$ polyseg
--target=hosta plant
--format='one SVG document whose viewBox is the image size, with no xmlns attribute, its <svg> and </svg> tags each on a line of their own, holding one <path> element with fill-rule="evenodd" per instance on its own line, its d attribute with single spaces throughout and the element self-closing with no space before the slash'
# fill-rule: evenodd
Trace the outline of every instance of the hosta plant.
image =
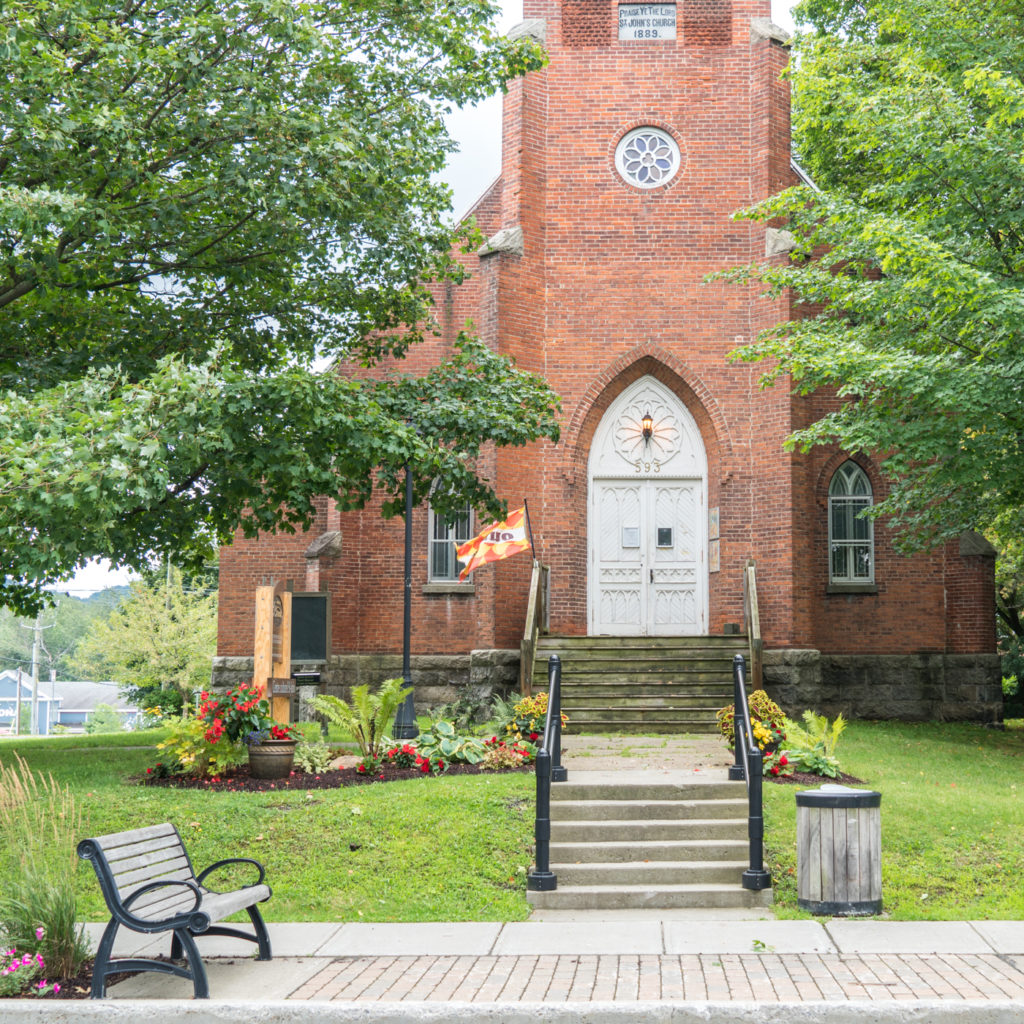
<svg viewBox="0 0 1024 1024">
<path fill-rule="evenodd" d="M 420 734 L 416 741 L 416 751 L 422 758 L 440 758 L 449 763 L 479 764 L 483 759 L 486 751 L 483 740 L 475 736 L 457 733 L 453 723 L 445 720 L 441 720 L 433 723 L 429 731 Z"/>
</svg>

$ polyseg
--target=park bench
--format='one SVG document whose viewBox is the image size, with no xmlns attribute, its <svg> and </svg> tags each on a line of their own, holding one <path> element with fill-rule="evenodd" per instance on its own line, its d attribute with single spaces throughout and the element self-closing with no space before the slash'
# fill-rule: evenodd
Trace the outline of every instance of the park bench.
<svg viewBox="0 0 1024 1024">
<path fill-rule="evenodd" d="M 258 945 L 258 960 L 270 960 L 272 956 L 268 932 L 257 905 L 270 897 L 272 889 L 263 882 L 264 870 L 260 862 L 247 858 L 233 858 L 217 861 L 196 876 L 176 826 L 168 823 L 82 840 L 77 847 L 78 855 L 92 863 L 112 917 L 100 940 L 93 971 L 91 998 L 102 998 L 106 993 L 106 979 L 114 973 L 154 971 L 192 979 L 195 998 L 209 998 L 208 977 L 193 936 L 197 935 L 223 935 L 246 939 Z M 110 960 L 117 932 L 121 926 L 143 933 L 172 932 L 170 959 L 181 960 L 183 950 L 188 967 L 166 961 L 135 958 Z M 231 891 L 217 892 L 203 885 L 208 875 L 227 864 L 252 863 L 260 874 L 255 883 Z M 253 925 L 253 934 L 235 927 L 214 925 L 235 912 L 246 909 Z"/>
</svg>

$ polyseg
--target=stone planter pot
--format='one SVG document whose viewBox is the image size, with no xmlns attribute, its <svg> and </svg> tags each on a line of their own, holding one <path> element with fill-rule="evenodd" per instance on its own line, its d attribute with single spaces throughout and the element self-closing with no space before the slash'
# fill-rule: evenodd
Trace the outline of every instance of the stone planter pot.
<svg viewBox="0 0 1024 1024">
<path fill-rule="evenodd" d="M 288 777 L 293 766 L 296 745 L 296 741 L 269 739 L 261 743 L 250 745 L 248 751 L 250 774 L 253 778 L 264 779 L 279 779 Z"/>
</svg>

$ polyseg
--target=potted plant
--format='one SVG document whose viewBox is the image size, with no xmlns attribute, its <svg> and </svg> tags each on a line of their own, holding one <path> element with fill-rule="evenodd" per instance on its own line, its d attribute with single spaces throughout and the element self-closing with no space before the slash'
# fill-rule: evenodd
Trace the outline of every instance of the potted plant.
<svg viewBox="0 0 1024 1024">
<path fill-rule="evenodd" d="M 217 743 L 223 737 L 236 744 L 244 744 L 248 749 L 250 773 L 254 778 L 271 779 L 288 777 L 292 769 L 297 739 L 296 732 L 292 726 L 277 722 L 271 715 L 269 701 L 261 695 L 251 680 L 239 684 L 222 695 L 215 696 L 203 691 L 198 712 L 207 724 L 206 738 L 211 743 Z"/>
</svg>

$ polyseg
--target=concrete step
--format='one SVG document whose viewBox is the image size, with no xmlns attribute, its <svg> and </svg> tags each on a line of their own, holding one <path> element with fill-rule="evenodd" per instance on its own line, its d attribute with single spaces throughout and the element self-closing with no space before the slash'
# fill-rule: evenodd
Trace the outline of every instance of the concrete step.
<svg viewBox="0 0 1024 1024">
<path fill-rule="evenodd" d="M 662 674 L 713 673 L 718 676 L 731 674 L 732 657 L 713 658 L 680 652 L 648 651 L 633 650 L 613 653 L 609 652 L 575 651 L 567 652 L 562 660 L 563 679 L 571 675 L 575 677 L 582 674 L 628 672 L 657 673 Z M 546 655 L 542 660 L 546 666 Z"/>
<path fill-rule="evenodd" d="M 630 722 L 588 720 L 586 716 L 571 717 L 570 730 L 574 727 L 580 731 L 596 734 L 604 733 L 646 735 L 668 735 L 694 733 L 711 734 L 718 731 L 713 719 L 703 720 L 681 717 L 677 719 L 664 716 L 656 718 L 653 717 Z"/>
<path fill-rule="evenodd" d="M 562 648 L 583 649 L 626 649 L 631 648 L 648 649 L 657 648 L 706 649 L 716 651 L 728 650 L 742 653 L 748 649 L 747 635 L 646 636 L 567 636 L 555 634 L 544 634 L 538 638 L 538 650 L 557 651 Z"/>
<path fill-rule="evenodd" d="M 677 839 L 671 840 L 636 842 L 591 841 L 587 842 L 552 842 L 550 846 L 550 860 L 566 864 L 605 864 L 609 863 L 699 861 L 707 862 L 740 861 L 749 853 L 749 842 L 744 839 Z"/>
<path fill-rule="evenodd" d="M 552 815 L 560 821 L 617 821 L 692 819 L 747 819 L 748 803 L 746 799 L 723 799 L 700 800 L 696 799 L 639 801 L 635 800 L 558 800 L 556 811 L 553 804 Z"/>
<path fill-rule="evenodd" d="M 747 861 L 667 861 L 646 863 L 642 861 L 589 863 L 553 863 L 550 868 L 556 875 L 560 886 L 608 886 L 618 888 L 625 886 L 644 886 L 659 887 L 677 885 L 739 885 L 744 870 L 749 866 Z"/>
<path fill-rule="evenodd" d="M 652 673 L 639 674 L 631 679 L 626 671 L 611 676 L 605 674 L 563 673 L 562 682 L 563 696 L 610 697 L 615 700 L 621 699 L 623 689 L 632 694 L 644 696 L 656 696 L 674 693 L 680 693 L 693 698 L 704 698 L 715 701 L 727 697 L 726 703 L 732 703 L 732 686 L 726 683 L 722 673 L 709 673 L 683 678 L 677 675 L 662 679 Z"/>
<path fill-rule="evenodd" d="M 771 889 L 755 892 L 743 889 L 738 881 L 732 884 L 635 886 L 608 887 L 602 886 L 560 886 L 552 892 L 527 892 L 528 902 L 537 907 L 548 909 L 626 909 L 655 908 L 659 909 L 697 907 L 705 908 L 768 907 L 773 902 Z"/>
<path fill-rule="evenodd" d="M 717 819 L 677 818 L 675 819 L 615 821 L 601 820 L 551 820 L 551 843 L 630 842 L 645 842 L 691 840 L 697 841 L 742 840 L 747 836 L 747 819 L 729 818 Z"/>
<path fill-rule="evenodd" d="M 634 697 L 628 704 L 618 705 L 598 704 L 591 699 L 583 700 L 573 700 L 563 696 L 562 709 L 567 713 L 574 711 L 579 715 L 584 715 L 593 720 L 613 719 L 617 717 L 623 721 L 641 720 L 653 717 L 667 717 L 671 714 L 695 718 L 707 716 L 714 717 L 720 705 L 698 700 L 689 700 L 684 696 L 673 698 Z"/>
<path fill-rule="evenodd" d="M 676 782 L 664 782 L 653 778 L 648 781 L 621 781 L 607 777 L 615 773 L 605 773 L 606 777 L 602 781 L 584 782 L 574 781 L 572 775 L 567 781 L 554 784 L 551 788 L 551 803 L 563 801 L 599 800 L 638 801 L 697 800 L 742 800 L 745 796 L 745 787 L 743 782 L 720 781 L 716 779 L 705 781 L 698 779 Z"/>
</svg>

